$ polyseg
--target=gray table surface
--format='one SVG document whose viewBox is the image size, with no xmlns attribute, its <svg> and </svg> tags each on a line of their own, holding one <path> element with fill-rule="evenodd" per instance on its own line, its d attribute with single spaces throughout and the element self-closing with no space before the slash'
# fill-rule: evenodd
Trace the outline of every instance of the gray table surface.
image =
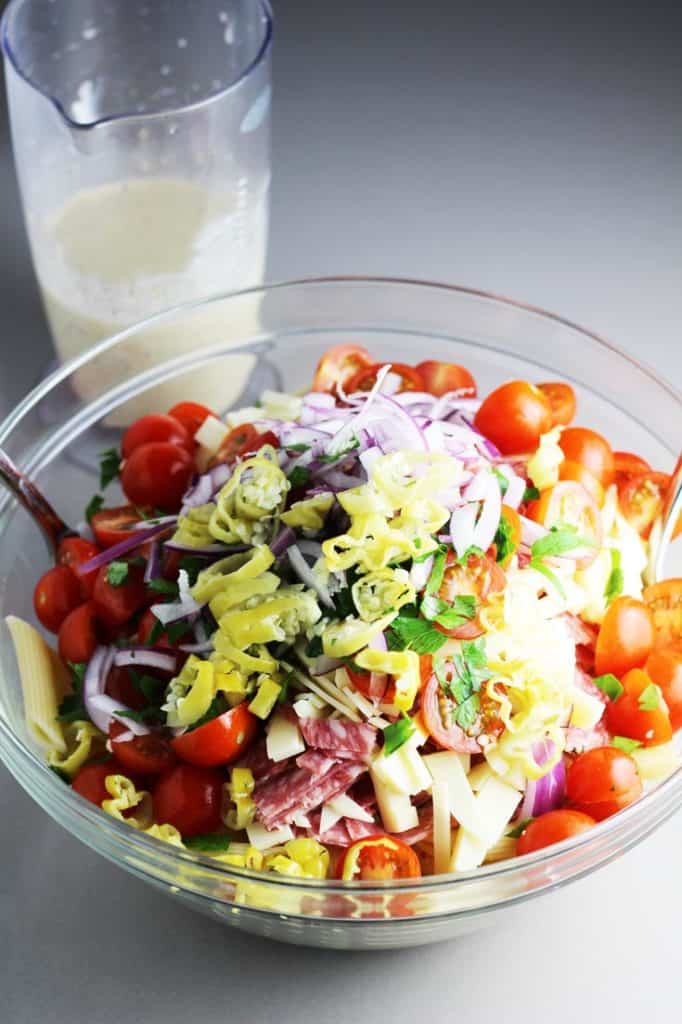
<svg viewBox="0 0 682 1024">
<path fill-rule="evenodd" d="M 677 385 L 682 384 L 681 317 L 682 124 L 679 9 L 652 1 L 636 15 L 608 3 L 583 18 L 575 5 L 532 7 L 426 1 L 411 7 L 351 0 L 341 5 L 289 0 L 280 3 L 275 72 L 274 180 L 270 278 L 341 272 L 409 275 L 470 284 L 540 304 L 592 327 L 654 366 Z M 682 819 L 679 815 L 634 851 L 595 875 L 532 905 L 521 925 L 422 950 L 370 954 L 338 954 L 285 947 L 239 935 L 186 910 L 90 853 L 45 816 L 2 770 L 0 782 L 3 830 L 0 842 L 0 1020 L 9 1024 L 261 1021 L 326 1022 L 376 1018 L 398 1023 L 415 1019 L 524 1022 L 613 1019 L 662 1021 L 679 1009 Z M 3 117 L 0 121 L 0 311 L 0 414 L 34 383 L 51 352 L 32 276 Z"/>
</svg>

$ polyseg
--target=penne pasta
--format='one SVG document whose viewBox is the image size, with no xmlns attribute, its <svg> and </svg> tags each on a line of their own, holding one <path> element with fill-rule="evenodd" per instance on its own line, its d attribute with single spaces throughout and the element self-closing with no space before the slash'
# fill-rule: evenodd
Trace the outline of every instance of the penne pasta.
<svg viewBox="0 0 682 1024">
<path fill-rule="evenodd" d="M 20 675 L 23 695 L 26 726 L 33 739 L 44 749 L 63 754 L 67 748 L 63 729 L 57 719 L 59 703 L 70 688 L 68 672 L 58 657 L 35 628 L 16 616 L 7 616 L 6 621 L 12 637 Z"/>
</svg>

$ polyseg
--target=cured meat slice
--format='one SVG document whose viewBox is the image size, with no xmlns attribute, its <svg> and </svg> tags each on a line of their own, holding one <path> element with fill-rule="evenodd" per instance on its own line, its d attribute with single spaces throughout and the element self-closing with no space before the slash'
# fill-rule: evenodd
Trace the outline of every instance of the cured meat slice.
<svg viewBox="0 0 682 1024">
<path fill-rule="evenodd" d="M 303 768 L 310 772 L 312 776 L 320 776 L 324 775 L 332 769 L 338 762 L 337 758 L 324 751 L 316 750 L 307 750 L 296 758 L 296 763 L 299 768 Z"/>
<path fill-rule="evenodd" d="M 313 810 L 340 793 L 345 793 L 361 774 L 367 770 L 365 763 L 345 762 L 336 765 L 323 777 L 317 778 L 304 768 L 297 768 L 257 789 L 253 797 L 260 818 L 269 829 L 292 822 L 295 815 Z"/>
<path fill-rule="evenodd" d="M 342 819 L 345 825 L 352 843 L 377 835 L 384 834 L 384 830 L 376 823 L 368 823 L 353 819 L 346 818 Z"/>
<path fill-rule="evenodd" d="M 256 786 L 263 784 L 287 771 L 291 765 L 291 758 L 276 762 L 272 761 L 267 755 L 266 744 L 265 740 L 262 740 L 252 746 L 237 763 L 237 767 L 250 769 L 253 775 Z"/>
<path fill-rule="evenodd" d="M 348 719 L 315 719 L 309 718 L 299 720 L 299 726 L 306 742 L 309 746 L 326 751 L 336 756 L 341 752 L 351 753 L 357 756 L 366 757 L 370 755 L 376 743 L 377 730 L 368 724 L 355 722 Z"/>
</svg>

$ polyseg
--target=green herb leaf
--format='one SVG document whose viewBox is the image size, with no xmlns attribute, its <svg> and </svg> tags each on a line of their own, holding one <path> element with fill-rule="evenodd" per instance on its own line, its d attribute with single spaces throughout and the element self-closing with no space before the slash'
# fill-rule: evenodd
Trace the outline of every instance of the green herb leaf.
<svg viewBox="0 0 682 1024">
<path fill-rule="evenodd" d="M 427 594 L 423 599 L 420 606 L 421 613 L 425 619 L 435 622 L 447 629 L 455 629 L 476 615 L 476 598 L 472 595 L 457 595 L 451 605 L 434 594 Z"/>
<path fill-rule="evenodd" d="M 480 711 L 480 698 L 478 694 L 473 694 L 456 707 L 453 713 L 453 720 L 465 731 L 471 728 L 474 724 Z"/>
<path fill-rule="evenodd" d="M 530 485 L 526 487 L 522 499 L 522 503 L 527 503 L 532 501 L 539 500 L 541 496 L 540 490 L 534 486 Z"/>
<path fill-rule="evenodd" d="M 658 709 L 660 705 L 660 700 L 659 691 L 657 687 L 654 683 L 650 683 L 642 692 L 638 699 L 638 704 L 641 710 L 646 711 L 653 711 Z"/>
<path fill-rule="evenodd" d="M 416 729 L 411 717 L 404 715 L 395 722 L 385 728 L 383 732 L 384 746 L 384 752 L 389 755 L 401 748 L 414 733 Z"/>
<path fill-rule="evenodd" d="M 113 716 L 118 719 L 131 720 L 143 724 L 150 720 L 153 720 L 159 717 L 159 709 L 156 707 L 147 707 L 142 709 L 136 710 L 125 708 L 118 709 L 112 712 Z"/>
<path fill-rule="evenodd" d="M 387 642 L 390 650 L 402 650 L 409 649 L 418 654 L 434 654 L 446 643 L 448 638 L 436 629 L 434 625 L 426 620 L 418 618 L 413 614 L 406 613 L 403 608 L 400 614 L 393 621 L 387 633 Z"/>
<path fill-rule="evenodd" d="M 85 509 L 85 517 L 88 523 L 90 523 L 94 517 L 100 510 L 104 504 L 104 499 L 102 495 L 97 492 L 90 500 Z"/>
<path fill-rule="evenodd" d="M 534 819 L 532 817 L 524 819 L 516 826 L 505 834 L 510 838 L 518 839 Z"/>
<path fill-rule="evenodd" d="M 442 584 L 446 565 L 447 555 L 447 550 L 442 544 L 433 555 L 434 560 L 431 572 L 425 588 L 425 593 L 429 595 L 437 593 Z"/>
<path fill-rule="evenodd" d="M 188 731 L 193 731 L 198 728 L 225 713 L 229 710 L 229 706 L 223 694 L 219 693 L 213 699 L 205 714 L 190 726 Z"/>
<path fill-rule="evenodd" d="M 621 555 L 619 550 L 615 549 L 611 549 L 612 568 L 605 588 L 604 595 L 607 605 L 611 605 L 612 601 L 623 593 L 624 585 L 624 574 L 621 567 Z"/>
<path fill-rule="evenodd" d="M 544 576 L 556 589 L 562 598 L 566 599 L 566 593 L 561 581 L 553 571 L 540 560 L 535 560 L 531 559 L 530 563 L 530 567 Z"/>
<path fill-rule="evenodd" d="M 513 531 L 510 523 L 504 515 L 500 520 L 494 539 L 497 550 L 496 561 L 502 563 L 512 556 L 516 548 L 512 535 Z"/>
<path fill-rule="evenodd" d="M 187 634 L 189 629 L 187 622 L 183 620 L 168 623 L 165 628 L 166 634 L 171 644 L 174 644 Z M 162 632 L 164 631 L 162 627 Z"/>
<path fill-rule="evenodd" d="M 64 696 L 58 708 L 57 720 L 66 723 L 82 720 L 89 721 L 89 716 L 85 707 L 82 696 L 83 683 L 87 666 L 86 662 L 78 663 L 68 662 L 72 675 L 72 692 Z"/>
<path fill-rule="evenodd" d="M 581 537 L 573 526 L 553 526 L 547 535 L 538 539 L 531 547 L 531 559 L 535 561 L 548 557 L 557 557 L 583 547 L 595 548 L 596 544 L 591 538 Z"/>
<path fill-rule="evenodd" d="M 166 683 L 158 678 L 145 674 L 138 673 L 135 669 L 128 667 L 128 673 L 135 687 L 142 696 L 147 700 L 148 704 L 160 705 L 164 697 L 166 688 Z"/>
<path fill-rule="evenodd" d="M 313 636 L 308 643 L 305 654 L 310 658 L 314 658 L 322 656 L 323 652 L 322 636 Z"/>
<path fill-rule="evenodd" d="M 298 444 L 289 444 L 285 445 L 287 451 L 292 451 L 296 453 L 303 453 L 310 450 L 311 445 L 303 443 Z"/>
<path fill-rule="evenodd" d="M 119 452 L 115 447 L 102 452 L 100 455 L 100 486 L 102 490 L 106 489 L 109 483 L 118 477 L 120 468 L 120 456 Z"/>
<path fill-rule="evenodd" d="M 129 571 L 129 564 L 125 561 L 114 560 L 110 562 L 107 571 L 106 577 L 109 584 L 114 587 L 118 587 L 124 584 L 127 579 Z"/>
<path fill-rule="evenodd" d="M 494 475 L 497 479 L 499 484 L 502 496 L 504 497 L 508 489 L 509 485 L 509 481 L 505 475 L 497 468 L 494 466 L 492 471 Z"/>
<path fill-rule="evenodd" d="M 215 834 L 205 834 L 185 837 L 183 841 L 186 847 L 197 852 L 202 853 L 215 854 L 228 852 L 231 842 L 231 837 Z"/>
<path fill-rule="evenodd" d="M 614 736 L 611 741 L 611 745 L 627 754 L 631 754 L 636 749 L 640 748 L 642 745 L 641 741 L 621 736 Z"/>
<path fill-rule="evenodd" d="M 206 561 L 200 557 L 187 555 L 182 557 L 179 561 L 177 569 L 186 571 L 188 575 L 189 585 L 193 586 L 196 582 L 199 573 L 206 565 Z"/>
<path fill-rule="evenodd" d="M 487 656 L 484 636 L 478 640 L 462 642 L 461 653 L 453 659 L 457 675 L 446 686 L 457 705 L 453 712 L 453 720 L 462 728 L 466 730 L 473 725 L 480 710 L 480 700 L 477 694 L 483 682 L 489 678 L 490 673 L 487 667 Z"/>
<path fill-rule="evenodd" d="M 177 582 L 164 579 L 165 578 L 157 578 L 152 580 L 146 585 L 152 590 L 158 593 L 173 596 L 178 596 L 178 586 Z"/>
<path fill-rule="evenodd" d="M 358 437 L 353 437 L 347 447 L 334 454 L 325 454 L 318 456 L 318 461 L 324 464 L 334 463 L 359 447 L 360 443 Z"/>
<path fill-rule="evenodd" d="M 623 692 L 623 687 L 615 675 L 609 673 L 594 678 L 593 682 L 610 700 L 614 701 L 618 699 Z"/>
<path fill-rule="evenodd" d="M 306 467 L 300 466 L 296 466 L 291 472 L 288 477 L 289 482 L 293 488 L 299 488 L 306 485 L 310 476 L 310 472 Z"/>
<path fill-rule="evenodd" d="M 482 549 L 472 544 L 457 560 L 457 564 L 464 567 L 468 564 L 469 559 L 474 558 L 482 558 L 485 554 Z"/>
<path fill-rule="evenodd" d="M 148 642 L 149 647 L 155 645 L 164 631 L 164 627 L 160 620 L 155 618 L 155 620 L 150 631 Z"/>
</svg>

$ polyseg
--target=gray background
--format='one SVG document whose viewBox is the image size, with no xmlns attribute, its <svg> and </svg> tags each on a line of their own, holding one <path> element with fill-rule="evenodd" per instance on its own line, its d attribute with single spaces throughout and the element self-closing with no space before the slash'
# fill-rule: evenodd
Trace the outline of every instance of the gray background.
<svg viewBox="0 0 682 1024">
<path fill-rule="evenodd" d="M 363 0 L 284 0 L 276 5 L 274 177 L 270 278 L 341 272 L 413 275 L 486 288 L 553 309 L 613 339 L 680 386 L 682 363 L 678 326 L 682 309 L 680 228 L 682 209 L 682 22 L 679 5 L 641 4 L 636 12 L 608 2 L 584 15 L 576 5 L 425 1 L 409 6 Z M 0 1020 L 9 1024 L 107 1024 L 246 1021 L 451 1020 L 569 1023 L 577 1018 L 662 1021 L 679 1013 L 682 815 L 670 822 L 638 849 L 592 877 L 531 906 L 520 925 L 423 950 L 371 954 L 336 954 L 282 947 L 231 932 L 184 909 L 85 850 L 37 809 L 3 770 L 0 780 L 3 831 L 0 852 Z M 34 383 L 51 354 L 25 242 L 3 111 L 0 115 L 0 354 L 0 414 Z"/>
</svg>

